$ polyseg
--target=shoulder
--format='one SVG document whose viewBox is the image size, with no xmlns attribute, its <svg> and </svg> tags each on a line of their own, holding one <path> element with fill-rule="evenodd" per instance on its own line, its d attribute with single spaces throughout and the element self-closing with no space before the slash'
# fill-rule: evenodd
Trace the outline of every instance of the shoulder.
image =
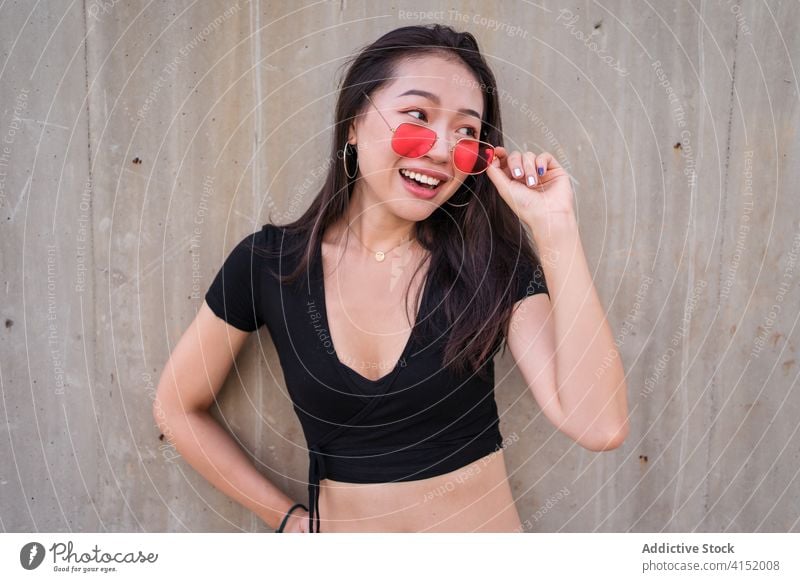
<svg viewBox="0 0 800 582">
<path fill-rule="evenodd" d="M 250 248 L 255 251 L 274 251 L 280 248 L 282 244 L 285 244 L 285 231 L 284 227 L 266 223 L 259 230 L 252 232 L 241 239 L 236 246 Z"/>
<path fill-rule="evenodd" d="M 296 267 L 308 245 L 303 239 L 301 231 L 293 230 L 288 226 L 284 226 L 267 223 L 262 225 L 261 229 L 248 235 L 240 244 L 247 247 L 247 253 L 273 273 L 283 272 L 285 274 L 293 271 Z"/>
<path fill-rule="evenodd" d="M 258 242 L 270 246 L 279 248 L 290 244 L 297 238 L 297 234 L 285 225 L 278 225 L 267 223 L 262 226 L 261 230 L 256 233 Z"/>
<path fill-rule="evenodd" d="M 282 232 L 281 227 L 268 223 L 262 225 L 261 229 L 255 232 L 251 235 L 255 244 L 262 246 L 269 246 L 273 244 L 276 239 L 280 240 Z"/>
<path fill-rule="evenodd" d="M 253 231 L 238 239 L 229 252 L 223 264 L 223 269 L 230 271 L 237 269 L 244 270 L 249 270 L 273 264 L 275 258 L 279 257 L 281 253 L 281 235 L 277 226 L 265 223 L 259 230 Z"/>
</svg>

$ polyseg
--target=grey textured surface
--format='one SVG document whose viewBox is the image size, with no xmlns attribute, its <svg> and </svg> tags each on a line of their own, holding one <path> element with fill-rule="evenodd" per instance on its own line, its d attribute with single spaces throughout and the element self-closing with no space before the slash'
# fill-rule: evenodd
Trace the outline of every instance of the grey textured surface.
<svg viewBox="0 0 800 582">
<path fill-rule="evenodd" d="M 4 277 L 0 342 L 0 527 L 5 531 L 268 531 L 256 517 L 212 488 L 161 440 L 150 413 L 153 393 L 167 356 L 199 307 L 206 288 L 233 244 L 273 216 L 282 222 L 301 213 L 315 194 L 328 147 L 336 77 L 344 57 L 396 26 L 426 22 L 416 10 L 476 35 L 499 79 L 507 146 L 552 152 L 574 176 L 582 241 L 626 366 L 633 428 L 623 447 L 600 455 L 580 448 L 546 422 L 508 355 L 497 361 L 497 395 L 504 435 L 518 437 L 506 454 L 520 515 L 528 531 L 797 531 L 800 514 L 797 335 L 800 224 L 797 206 L 799 4 L 795 2 L 527 2 L 401 3 L 192 2 L 88 2 L 6 3 L 0 8 L 0 265 Z M 268 477 L 297 499 L 304 499 L 307 455 L 269 335 L 263 328 L 248 344 L 223 391 L 219 414 Z"/>
</svg>

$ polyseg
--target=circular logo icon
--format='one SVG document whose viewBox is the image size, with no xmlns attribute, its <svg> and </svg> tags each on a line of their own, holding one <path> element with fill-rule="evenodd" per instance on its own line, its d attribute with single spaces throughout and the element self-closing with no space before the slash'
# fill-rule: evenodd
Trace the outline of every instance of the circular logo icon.
<svg viewBox="0 0 800 582">
<path fill-rule="evenodd" d="M 38 567 L 44 559 L 45 555 L 45 549 L 43 545 L 37 542 L 30 542 L 23 546 L 20 552 L 20 562 L 23 568 L 27 570 L 32 570 Z"/>
</svg>

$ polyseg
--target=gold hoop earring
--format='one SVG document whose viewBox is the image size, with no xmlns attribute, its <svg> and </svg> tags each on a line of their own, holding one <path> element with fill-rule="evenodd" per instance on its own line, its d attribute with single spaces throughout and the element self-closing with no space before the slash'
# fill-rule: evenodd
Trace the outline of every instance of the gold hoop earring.
<svg viewBox="0 0 800 582">
<path fill-rule="evenodd" d="M 349 147 L 353 145 L 347 142 L 344 147 L 342 156 L 345 174 L 349 179 L 353 179 L 357 175 L 358 171 L 358 165 L 357 152 L 354 147 L 352 150 L 356 156 L 355 161 L 356 159 L 355 169 L 352 175 L 348 172 L 347 154 Z"/>
</svg>

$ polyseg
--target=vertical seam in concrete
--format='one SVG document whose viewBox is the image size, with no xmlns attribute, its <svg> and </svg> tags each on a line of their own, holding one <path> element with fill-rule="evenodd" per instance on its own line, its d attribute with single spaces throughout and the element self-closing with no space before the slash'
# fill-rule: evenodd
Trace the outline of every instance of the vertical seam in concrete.
<svg viewBox="0 0 800 582">
<path fill-rule="evenodd" d="M 252 160 L 253 190 L 252 196 L 253 218 L 258 218 L 259 199 L 261 195 L 260 164 L 259 153 L 260 149 L 261 109 L 262 94 L 261 90 L 260 11 L 260 0 L 254 0 L 250 5 L 251 17 L 250 21 L 251 27 L 251 45 L 252 65 L 254 89 L 254 135 Z M 254 452 L 257 459 L 261 459 L 263 433 L 262 426 L 262 415 L 264 407 L 263 382 L 261 373 L 255 373 L 256 391 L 255 398 L 257 409 L 254 415 Z M 251 512 L 251 531 L 257 531 L 259 526 L 255 513 Z M 255 364 L 256 372 L 260 372 L 261 364 L 258 356 Z M 259 348 L 258 352 L 260 357 L 261 350 Z"/>
<path fill-rule="evenodd" d="M 689 204 L 688 227 L 689 236 L 687 268 L 687 293 L 680 325 L 683 333 L 681 347 L 680 370 L 680 383 L 676 389 L 679 399 L 677 400 L 681 405 L 680 418 L 687 419 L 690 412 L 687 376 L 687 367 L 691 365 L 692 357 L 689 350 L 692 315 L 689 311 L 689 300 L 692 295 L 695 283 L 695 263 L 697 219 L 697 188 L 702 147 L 704 141 L 705 113 L 706 109 L 702 99 L 698 99 L 701 104 L 697 109 L 697 139 L 693 140 L 696 145 L 694 165 L 689 193 Z M 705 23 L 706 3 L 702 0 L 700 7 L 700 19 L 698 23 L 698 72 L 699 82 L 702 83 L 705 75 L 705 66 L 703 36 Z M 670 522 L 676 518 L 675 512 L 679 503 L 683 481 L 684 471 L 679 471 L 677 475 Z M 684 457 L 687 448 L 689 432 L 687 428 L 681 435 L 678 462 L 679 467 L 684 465 Z"/>
<path fill-rule="evenodd" d="M 87 171 L 90 187 L 90 194 L 88 202 L 88 218 L 90 226 L 88 230 L 88 253 L 90 264 L 94 270 L 96 264 L 94 241 L 94 230 L 95 226 L 94 215 L 93 194 L 95 190 L 92 161 L 90 102 L 89 88 L 88 31 L 88 15 L 86 0 L 83 0 L 84 44 L 84 74 L 86 101 L 87 161 Z M 83 338 L 84 346 L 87 342 L 93 347 L 96 342 L 97 323 L 96 301 L 92 301 L 92 337 L 88 338 L 85 334 Z M 91 373 L 92 377 L 87 379 L 89 386 L 98 375 L 96 350 L 94 350 Z M 96 277 L 92 276 L 90 280 L 92 298 L 96 297 Z M 86 307 L 83 303 L 83 293 L 78 297 L 81 305 L 81 318 L 86 311 Z M 95 482 L 95 492 L 89 492 L 90 502 L 94 505 L 93 493 L 96 496 L 98 483 Z M 105 527 L 100 517 L 100 526 Z"/>
<path fill-rule="evenodd" d="M 728 187 L 730 167 L 732 132 L 732 120 L 735 101 L 736 65 L 738 51 L 738 23 L 734 18 L 734 40 L 729 99 L 729 105 L 727 125 L 726 145 L 721 188 L 723 199 L 721 207 L 722 216 L 721 239 L 718 255 L 719 259 L 718 263 L 717 306 L 721 305 L 721 296 L 726 229 L 729 194 Z M 707 464 L 711 457 L 712 442 L 715 428 L 713 420 L 717 416 L 715 398 L 718 381 L 718 374 L 713 374 L 710 382 L 711 388 L 709 396 L 709 404 L 707 408 L 706 426 L 708 426 L 706 445 L 706 458 Z M 707 477 L 704 482 L 703 501 L 703 516 L 704 520 L 708 511 L 709 489 L 709 481 Z"/>
<path fill-rule="evenodd" d="M 90 186 L 93 193 L 95 189 L 93 175 L 90 114 L 89 79 L 88 42 L 88 26 L 87 17 L 86 0 L 83 0 L 84 18 L 84 74 L 86 97 L 86 110 L 87 152 L 87 170 Z M 89 230 L 90 242 L 89 240 L 91 264 L 95 265 L 94 238 L 94 227 L 93 204 L 92 195 L 89 198 L 89 219 L 91 226 Z M 95 296 L 95 284 L 96 278 L 92 276 L 92 295 Z M 92 373 L 97 377 L 96 357 Z"/>
</svg>

